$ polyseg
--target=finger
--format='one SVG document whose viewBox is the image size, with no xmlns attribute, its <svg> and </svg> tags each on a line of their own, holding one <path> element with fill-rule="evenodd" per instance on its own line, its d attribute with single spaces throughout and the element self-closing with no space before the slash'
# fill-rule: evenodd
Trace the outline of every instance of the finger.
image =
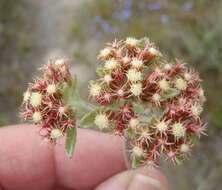
<svg viewBox="0 0 222 190">
<path fill-rule="evenodd" d="M 97 187 L 96 190 L 114 190 L 112 189 L 119 190 L 142 190 L 140 189 L 147 190 L 168 190 L 168 184 L 166 179 L 162 173 L 158 170 L 154 169 L 142 168 L 138 168 L 140 169 L 125 171 L 120 173 L 110 178 Z"/>
<path fill-rule="evenodd" d="M 124 169 L 124 164 L 122 156 L 121 139 L 113 136 L 87 130 L 78 130 L 78 134 L 76 148 L 74 156 L 72 159 L 67 159 L 64 153 L 64 143 L 59 143 L 53 150 L 52 146 L 47 145 L 42 145 L 41 139 L 38 135 L 34 126 L 19 126 L 6 127 L 0 129 L 0 179 L 0 184 L 6 189 L 44 189 L 49 189 L 56 183 L 68 188 L 83 189 L 90 189 L 105 179 Z"/>
<path fill-rule="evenodd" d="M 68 159 L 64 152 L 64 148 L 63 144 L 55 147 L 55 158 L 57 175 L 59 184 L 71 188 L 81 189 L 81 190 L 94 188 L 100 183 L 109 177 L 125 169 L 122 150 L 122 143 L 120 137 L 104 134 L 89 130 L 79 130 L 77 137 L 77 142 L 74 155 L 72 159 Z"/>
</svg>

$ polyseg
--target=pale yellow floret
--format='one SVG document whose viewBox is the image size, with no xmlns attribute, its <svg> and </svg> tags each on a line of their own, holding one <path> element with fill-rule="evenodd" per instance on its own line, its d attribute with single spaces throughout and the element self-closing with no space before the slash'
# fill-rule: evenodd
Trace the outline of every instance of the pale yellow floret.
<svg viewBox="0 0 222 190">
<path fill-rule="evenodd" d="M 117 60 L 113 59 L 109 59 L 111 60 L 107 60 L 105 63 L 105 67 L 104 65 L 105 69 L 109 70 L 113 70 L 113 69 L 117 68 L 118 64 Z"/>
<path fill-rule="evenodd" d="M 52 139 L 57 139 L 63 136 L 63 134 L 61 130 L 59 129 L 52 129 L 50 136 Z"/>
<path fill-rule="evenodd" d="M 23 101 L 26 102 L 28 101 L 31 95 L 32 94 L 28 91 L 26 91 L 23 95 Z"/>
<path fill-rule="evenodd" d="M 137 96 L 141 95 L 142 91 L 142 83 L 135 83 L 133 84 L 132 84 L 130 88 L 130 92 L 135 96 Z"/>
<path fill-rule="evenodd" d="M 134 58 L 131 63 L 133 67 L 137 68 L 141 68 L 143 65 L 143 61 L 136 58 Z"/>
<path fill-rule="evenodd" d="M 203 110 L 202 106 L 198 105 L 194 105 L 191 107 L 191 111 L 194 116 L 199 116 L 202 112 Z"/>
<path fill-rule="evenodd" d="M 168 63 L 164 65 L 164 69 L 169 70 L 172 68 L 172 65 Z"/>
<path fill-rule="evenodd" d="M 109 56 L 109 55 L 111 52 L 112 51 L 108 48 L 104 48 L 104 49 L 100 51 L 99 57 L 105 57 Z"/>
<path fill-rule="evenodd" d="M 137 69 L 130 69 L 127 73 L 127 77 L 130 82 L 135 82 L 143 80 L 142 79 L 142 73 L 141 72 L 136 70 Z"/>
<path fill-rule="evenodd" d="M 188 144 L 182 144 L 180 148 L 180 151 L 184 153 L 186 153 L 190 152 L 190 148 Z"/>
<path fill-rule="evenodd" d="M 47 86 L 46 90 L 49 95 L 54 94 L 57 90 L 56 85 L 55 84 L 51 84 Z"/>
<path fill-rule="evenodd" d="M 159 56 L 160 54 L 159 50 L 155 49 L 157 48 L 152 47 L 147 51 L 153 56 Z"/>
<path fill-rule="evenodd" d="M 89 91 L 90 95 L 90 96 L 95 97 L 100 95 L 102 89 L 100 85 L 96 83 L 91 83 L 90 88 L 90 93 Z"/>
<path fill-rule="evenodd" d="M 122 61 L 124 62 L 122 63 L 127 63 L 131 60 L 130 59 L 128 56 L 124 56 L 126 57 L 123 57 Z"/>
<path fill-rule="evenodd" d="M 106 74 L 104 77 L 104 81 L 107 83 L 110 83 L 112 80 L 112 76 L 110 74 Z"/>
<path fill-rule="evenodd" d="M 187 82 L 181 78 L 178 78 L 175 82 L 175 87 L 179 90 L 186 90 L 187 86 Z"/>
<path fill-rule="evenodd" d="M 135 39 L 137 38 L 128 37 L 125 42 L 126 44 L 133 47 L 137 46 L 137 45 L 139 41 L 140 40 Z"/>
<path fill-rule="evenodd" d="M 158 102 L 161 98 L 161 96 L 157 93 L 155 93 L 152 97 L 153 101 L 157 101 Z"/>
<path fill-rule="evenodd" d="M 43 98 L 42 94 L 37 92 L 33 92 L 31 95 L 30 99 L 30 103 L 33 107 L 37 107 L 41 105 L 42 103 L 42 98 Z"/>
<path fill-rule="evenodd" d="M 120 88 L 117 92 L 117 93 L 119 96 L 123 96 L 124 95 L 124 91 L 121 89 Z"/>
<path fill-rule="evenodd" d="M 206 100 L 206 96 L 205 98 L 204 92 L 202 88 L 200 88 L 199 93 L 200 100 L 201 102 L 205 102 Z"/>
<path fill-rule="evenodd" d="M 96 116 L 94 122 L 99 129 L 101 129 L 108 128 L 109 124 L 109 120 L 106 114 L 102 113 L 97 115 Z"/>
<path fill-rule="evenodd" d="M 35 123 L 40 123 L 42 121 L 42 117 L 41 112 L 35 111 L 37 112 L 34 112 L 33 116 L 32 114 L 32 118 L 34 122 Z"/>
<path fill-rule="evenodd" d="M 62 106 L 60 107 L 59 107 L 58 111 L 61 115 L 65 114 L 65 113 L 67 109 L 66 107 Z"/>
<path fill-rule="evenodd" d="M 184 125 L 180 123 L 176 123 L 172 125 L 172 132 L 175 137 L 178 138 L 184 137 L 185 135 L 186 130 L 184 126 L 182 126 Z"/>
<path fill-rule="evenodd" d="M 166 122 L 162 121 L 158 123 L 157 122 L 156 129 L 161 132 L 165 132 L 168 128 L 168 126 Z"/>
<path fill-rule="evenodd" d="M 144 154 L 144 152 L 142 148 L 138 146 L 134 146 L 132 150 L 132 152 L 135 156 L 140 157 L 142 157 Z"/>
<path fill-rule="evenodd" d="M 61 59 L 57 59 L 54 64 L 54 67 L 56 70 L 59 69 L 65 65 L 66 60 L 62 58 Z"/>
<path fill-rule="evenodd" d="M 131 118 L 129 122 L 129 125 L 133 128 L 137 128 L 138 127 L 140 122 L 139 121 L 137 118 Z"/>
<path fill-rule="evenodd" d="M 192 75 L 189 73 L 185 73 L 184 76 L 184 78 L 188 81 L 192 79 Z"/>
<path fill-rule="evenodd" d="M 158 84 L 159 84 L 160 89 L 165 91 L 169 89 L 170 88 L 169 83 L 166 79 L 161 79 L 163 80 L 160 80 Z"/>
</svg>

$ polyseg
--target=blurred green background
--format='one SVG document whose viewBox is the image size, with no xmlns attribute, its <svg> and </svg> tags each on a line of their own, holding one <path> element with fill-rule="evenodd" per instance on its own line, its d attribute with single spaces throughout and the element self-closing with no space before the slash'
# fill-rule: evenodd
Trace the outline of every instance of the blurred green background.
<svg viewBox="0 0 222 190">
<path fill-rule="evenodd" d="M 56 56 L 66 56 L 72 60 L 72 71 L 77 74 L 83 95 L 87 98 L 87 80 L 97 77 L 94 70 L 97 63 L 96 56 L 105 43 L 116 39 L 120 39 L 130 36 L 139 38 L 147 36 L 156 44 L 169 59 L 176 57 L 189 63 L 200 72 L 207 98 L 204 115 L 205 120 L 208 124 L 208 137 L 202 138 L 191 159 L 181 166 L 173 167 L 164 165 L 162 166 L 172 185 L 172 189 L 187 190 L 222 190 L 222 185 L 221 181 L 222 175 L 222 82 L 222 0 L 216 0 L 144 0 L 62 0 L 58 1 L 50 0 L 39 1 L 31 0 L 0 0 L 0 125 L 7 125 L 18 122 L 17 111 L 22 99 L 22 94 L 31 78 L 36 72 L 36 68 L 45 63 L 47 59 Z"/>
</svg>

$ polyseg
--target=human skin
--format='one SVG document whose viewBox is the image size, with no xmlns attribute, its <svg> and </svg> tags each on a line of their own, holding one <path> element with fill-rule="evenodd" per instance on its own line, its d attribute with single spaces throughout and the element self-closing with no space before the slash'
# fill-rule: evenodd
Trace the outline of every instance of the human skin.
<svg viewBox="0 0 222 190">
<path fill-rule="evenodd" d="M 158 170 L 154 169 L 152 170 L 141 168 L 131 171 L 126 171 L 122 150 L 122 141 L 121 137 L 101 133 L 85 129 L 78 129 L 77 141 L 73 158 L 71 159 L 67 158 L 64 152 L 64 138 L 56 146 L 44 143 L 38 133 L 38 128 L 35 126 L 22 124 L 20 125 L 9 126 L 0 128 L 0 190 L 61 190 L 65 189 L 82 190 L 89 190 L 93 189 L 102 190 L 128 190 L 140 188 L 139 186 L 143 186 L 144 190 L 167 189 L 167 181 L 163 174 Z"/>
</svg>

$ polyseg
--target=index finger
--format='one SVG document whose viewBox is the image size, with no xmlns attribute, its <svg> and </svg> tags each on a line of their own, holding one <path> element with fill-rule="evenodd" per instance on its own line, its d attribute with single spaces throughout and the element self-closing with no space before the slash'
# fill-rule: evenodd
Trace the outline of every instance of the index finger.
<svg viewBox="0 0 222 190">
<path fill-rule="evenodd" d="M 38 135 L 34 126 L 21 125 L 19 126 L 4 127 L 0 129 L 0 190 L 2 185 L 6 189 L 30 189 L 49 189 L 58 184 L 65 187 L 79 189 L 91 189 L 107 178 L 117 173 L 125 168 L 122 153 L 122 143 L 121 138 L 84 129 L 78 129 L 77 143 L 74 155 L 72 159 L 68 159 L 64 153 L 64 143 L 62 142 L 56 145 L 55 147 L 51 146 L 41 145 L 41 139 Z"/>
</svg>

